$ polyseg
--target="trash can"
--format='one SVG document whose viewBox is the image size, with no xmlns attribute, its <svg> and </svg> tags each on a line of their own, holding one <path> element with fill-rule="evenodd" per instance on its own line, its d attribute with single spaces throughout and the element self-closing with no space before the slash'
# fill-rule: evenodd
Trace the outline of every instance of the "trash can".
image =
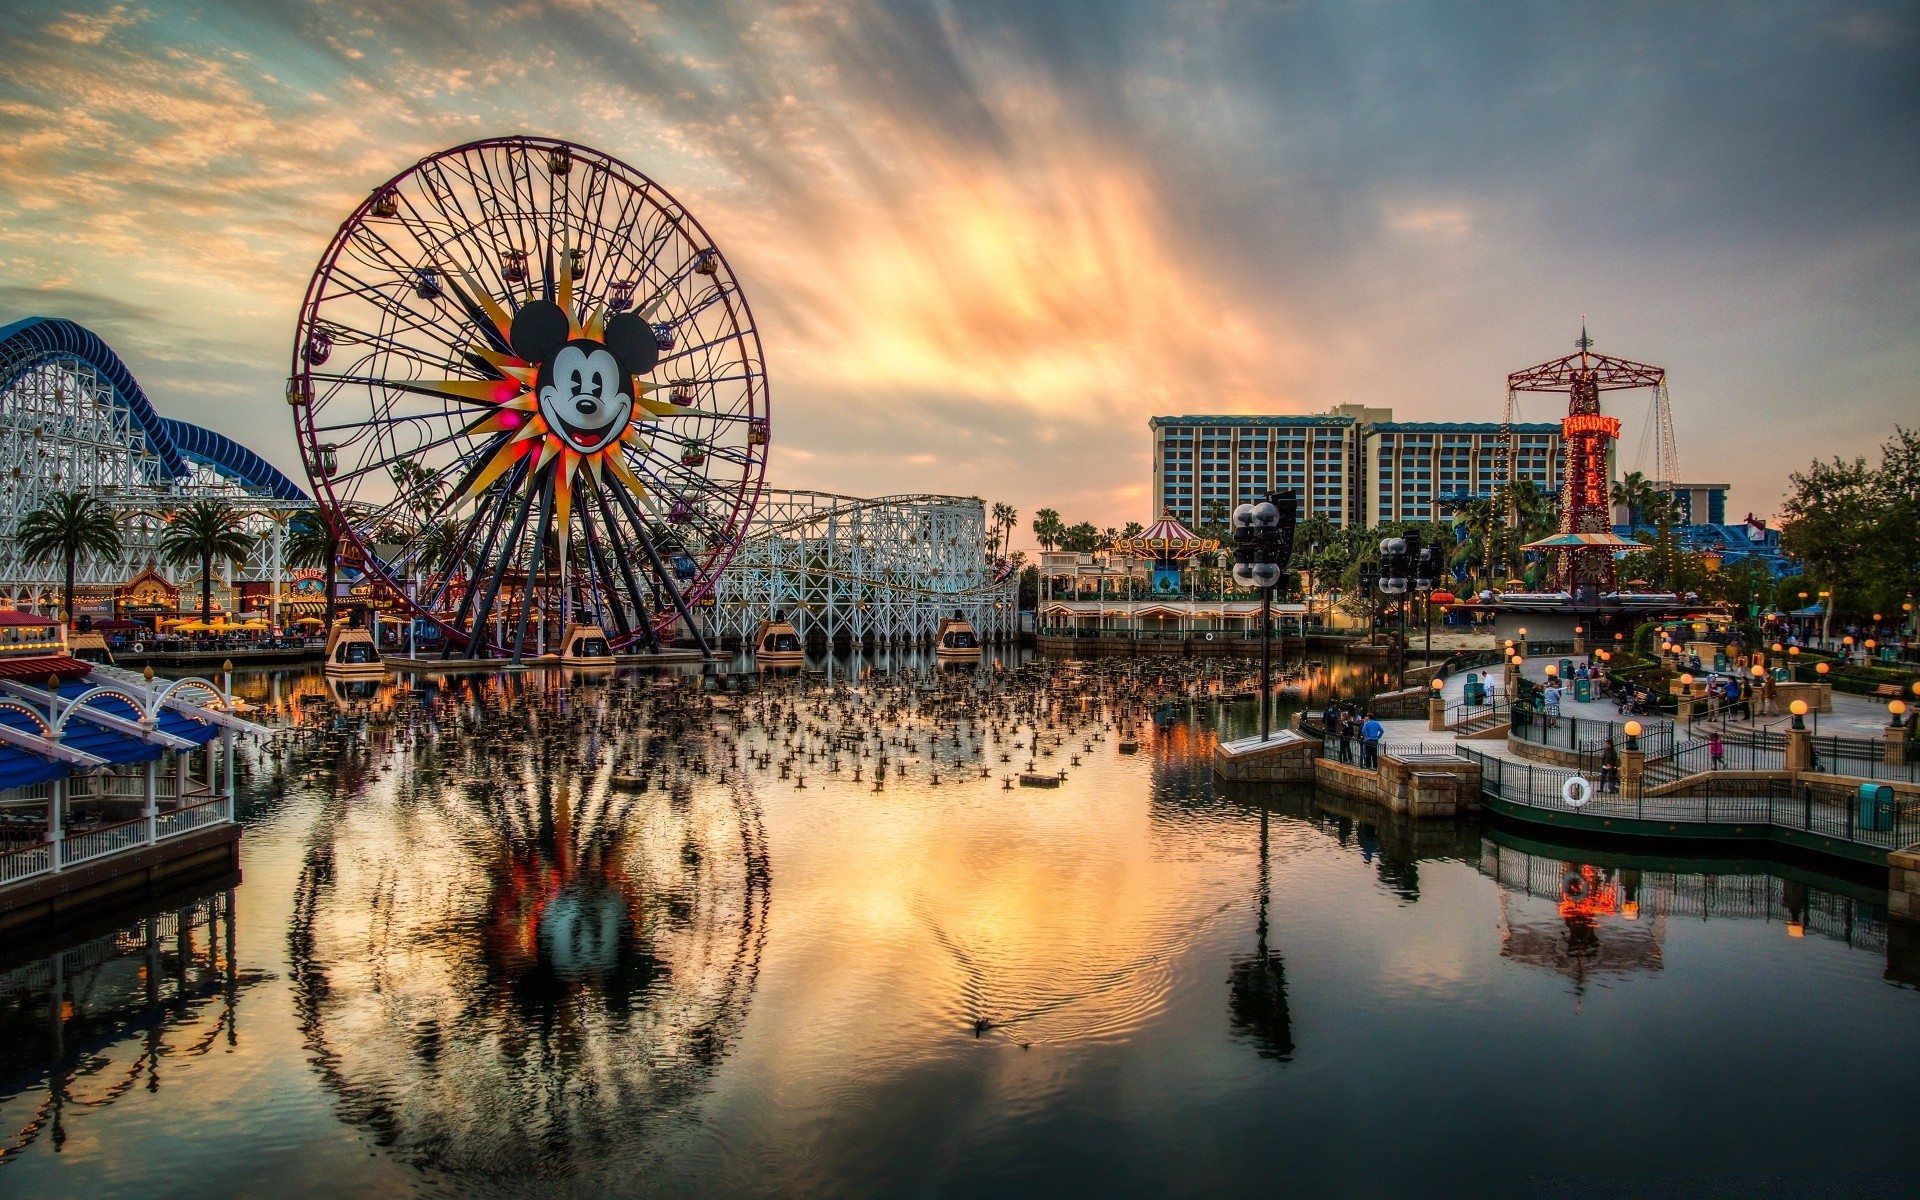
<svg viewBox="0 0 1920 1200">
<path fill-rule="evenodd" d="M 1891 786 L 1885 784 L 1865 783 L 1859 789 L 1858 829 L 1866 831 L 1887 832 L 1893 829 L 1894 792 Z"/>
<path fill-rule="evenodd" d="M 1592 684 L 1590 678 L 1577 677 L 1574 682 L 1574 699 L 1579 702 L 1587 702 L 1592 700 Z"/>
<path fill-rule="evenodd" d="M 1464 702 L 1470 706 L 1479 705 L 1485 703 L 1484 687 L 1477 672 L 1469 672 L 1466 676 L 1464 687 Z"/>
<path fill-rule="evenodd" d="M 1573 678 L 1573 667 L 1572 660 L 1567 658 L 1561 658 L 1558 664 L 1559 677 L 1563 684 Z"/>
</svg>

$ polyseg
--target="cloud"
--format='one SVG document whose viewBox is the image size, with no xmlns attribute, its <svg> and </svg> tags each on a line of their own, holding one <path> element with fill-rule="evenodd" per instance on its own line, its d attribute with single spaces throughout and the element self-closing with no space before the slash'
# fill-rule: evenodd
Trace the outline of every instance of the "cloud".
<svg viewBox="0 0 1920 1200">
<path fill-rule="evenodd" d="M 298 466 L 277 390 L 305 277 L 339 221 L 373 186 L 429 151 L 491 133 L 522 130 L 575 137 L 636 163 L 699 214 L 741 273 L 761 326 L 774 388 L 777 484 L 860 492 L 950 489 L 1108 522 L 1143 518 L 1148 416 L 1158 412 L 1315 411 L 1347 400 L 1394 406 L 1403 417 L 1498 419 L 1504 373 L 1562 349 L 1585 311 L 1605 349 L 1669 366 L 1688 469 L 1733 480 L 1738 503 L 1768 509 L 1781 479 L 1809 453 L 1860 451 L 1908 408 L 1920 351 L 1901 323 L 1920 298 L 1914 195 L 1920 194 L 1920 78 L 1907 68 L 1913 6 L 1826 4 L 1751 12 L 1731 24 L 1716 10 L 1611 10 L 1575 19 L 1554 8 L 1221 3 L 744 2 L 263 0 L 42 10 L 16 2 L 0 10 L 16 33 L 0 66 L 0 258 L 14 283 L 0 302 L 43 310 L 51 297 L 128 326 L 164 409 L 224 426 L 286 469 Z M 1834 445 L 1806 446 L 1801 413 L 1841 378 L 1849 423 Z M 228 415 L 212 411 L 213 395 L 256 398 Z"/>
</svg>

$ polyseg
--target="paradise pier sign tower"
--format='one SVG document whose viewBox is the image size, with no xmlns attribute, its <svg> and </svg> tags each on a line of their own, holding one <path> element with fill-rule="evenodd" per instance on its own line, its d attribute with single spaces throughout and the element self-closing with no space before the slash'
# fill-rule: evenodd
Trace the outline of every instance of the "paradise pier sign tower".
<svg viewBox="0 0 1920 1200">
<path fill-rule="evenodd" d="M 1562 422 L 1563 465 L 1558 534 L 1527 545 L 1554 554 L 1554 585 L 1579 603 L 1615 592 L 1614 553 L 1640 545 L 1613 534 L 1611 504 L 1613 448 L 1620 434 L 1621 420 L 1601 412 L 1601 392 L 1652 387 L 1658 440 L 1656 482 L 1669 481 L 1674 475 L 1675 442 L 1667 399 L 1665 368 L 1591 352 L 1593 343 L 1583 326 L 1576 353 L 1509 374 L 1506 428 L 1512 429 L 1518 392 L 1567 393 L 1569 406 Z M 1512 458 L 1509 446 L 1505 475 L 1510 477 Z"/>
</svg>

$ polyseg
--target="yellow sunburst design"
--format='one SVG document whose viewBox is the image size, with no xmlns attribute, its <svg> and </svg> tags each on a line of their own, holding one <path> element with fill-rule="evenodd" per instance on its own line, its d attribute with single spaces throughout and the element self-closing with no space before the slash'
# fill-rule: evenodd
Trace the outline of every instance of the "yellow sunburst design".
<svg viewBox="0 0 1920 1200">
<path fill-rule="evenodd" d="M 548 463 L 555 463 L 555 524 L 563 544 L 566 539 L 575 477 L 584 468 L 602 485 L 610 476 L 630 491 L 649 512 L 654 508 L 648 491 L 621 453 L 623 445 L 650 446 L 650 425 L 659 418 L 696 414 L 698 409 L 648 397 L 657 386 L 632 375 L 633 412 L 626 425 L 586 453 L 568 445 L 549 425 L 534 389 L 541 365 L 491 347 L 472 346 L 469 351 L 501 372 L 500 379 L 421 381 L 413 387 L 458 400 L 491 406 L 491 410 L 468 426 L 467 432 L 474 437 L 499 439 L 489 461 L 451 500 L 456 504 L 489 488 L 520 462 L 527 461 L 526 486 L 532 488 Z M 561 272 L 555 301 L 567 315 L 571 338 L 602 341 L 608 312 L 603 307 L 595 310 L 584 324 L 574 316 L 570 272 Z M 481 287 L 469 288 L 504 339 L 512 324 L 508 313 Z"/>
</svg>

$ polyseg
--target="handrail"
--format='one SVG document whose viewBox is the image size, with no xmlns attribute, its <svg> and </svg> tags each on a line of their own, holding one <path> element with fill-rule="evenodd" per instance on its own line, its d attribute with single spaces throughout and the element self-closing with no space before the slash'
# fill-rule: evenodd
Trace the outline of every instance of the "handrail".
<svg viewBox="0 0 1920 1200">
<path fill-rule="evenodd" d="M 10 883 L 50 871 L 52 866 L 51 843 L 43 841 L 21 848 L 0 852 L 0 884 Z"/>
<path fill-rule="evenodd" d="M 60 844 L 60 860 L 63 867 L 75 865 L 146 843 L 148 831 L 144 816 L 64 838 Z"/>
<path fill-rule="evenodd" d="M 1548 814 L 1558 823 L 1573 817 L 1606 819 L 1611 832 L 1632 834 L 1636 831 L 1619 823 L 1628 820 L 1648 822 L 1647 836 L 1673 836 L 1682 825 L 1762 827 L 1769 837 L 1776 830 L 1801 833 L 1880 851 L 1897 849 L 1920 839 L 1920 798 L 1897 796 L 1889 803 L 1871 802 L 1867 809 L 1876 819 L 1863 821 L 1863 807 L 1852 795 L 1840 800 L 1817 796 L 1815 788 L 1801 779 L 1708 778 L 1683 794 L 1654 795 L 1631 783 L 1623 783 L 1617 791 L 1602 791 L 1600 782 L 1576 770 L 1501 758 L 1460 746 L 1455 752 L 1480 766 L 1482 795 L 1522 810 Z M 1581 790 L 1567 785 L 1577 775 L 1589 784 L 1581 803 L 1569 803 L 1569 794 L 1579 798 Z"/>
</svg>

